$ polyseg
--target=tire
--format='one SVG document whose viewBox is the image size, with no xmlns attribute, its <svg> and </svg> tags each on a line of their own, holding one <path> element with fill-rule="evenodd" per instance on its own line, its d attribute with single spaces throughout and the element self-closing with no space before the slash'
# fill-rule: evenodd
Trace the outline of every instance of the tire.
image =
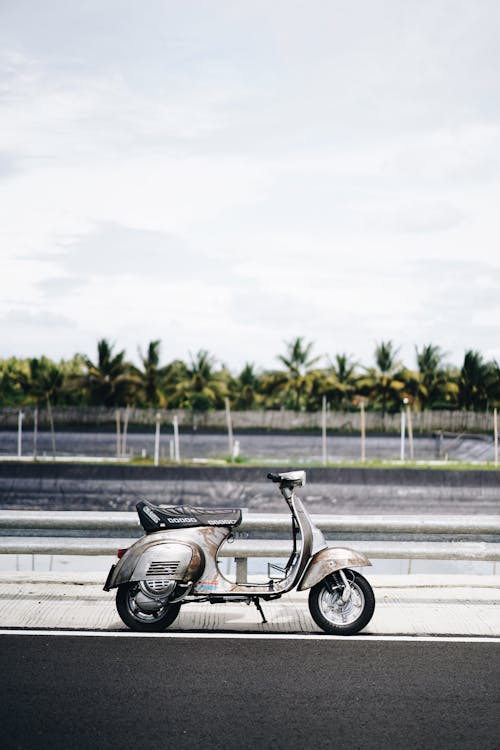
<svg viewBox="0 0 500 750">
<path fill-rule="evenodd" d="M 345 588 L 338 572 L 328 576 L 313 587 L 309 595 L 309 609 L 314 622 L 327 633 L 337 635 L 352 635 L 363 629 L 369 622 L 373 615 L 375 607 L 375 599 L 373 591 L 369 583 L 361 574 L 349 569 L 343 569 L 352 590 L 348 602 L 342 603 L 342 595 Z"/>
<path fill-rule="evenodd" d="M 116 606 L 119 615 L 124 624 L 133 630 L 155 632 L 165 630 L 171 625 L 178 615 L 181 605 L 180 603 L 166 604 L 154 614 L 147 613 L 140 610 L 135 601 L 135 595 L 137 594 L 139 587 L 137 582 L 128 582 L 120 585 L 117 590 L 116 599 Z"/>
</svg>

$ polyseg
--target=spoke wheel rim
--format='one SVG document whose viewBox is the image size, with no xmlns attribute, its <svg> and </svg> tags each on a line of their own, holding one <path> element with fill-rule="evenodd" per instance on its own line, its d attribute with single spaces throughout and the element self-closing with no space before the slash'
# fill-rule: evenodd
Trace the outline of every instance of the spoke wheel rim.
<svg viewBox="0 0 500 750">
<path fill-rule="evenodd" d="M 165 611 L 167 607 L 163 606 L 154 613 L 147 613 L 141 610 L 135 599 L 135 595 L 140 592 L 139 585 L 130 589 L 127 594 L 127 605 L 131 616 L 140 622 L 148 623 L 155 622 Z"/>
<path fill-rule="evenodd" d="M 318 604 L 323 615 L 332 625 L 339 626 L 345 626 L 350 625 L 356 621 L 362 614 L 365 606 L 365 597 L 360 587 L 354 582 L 350 582 L 351 595 L 346 603 L 342 602 L 343 589 L 337 588 L 331 592 L 325 587 L 319 597 Z"/>
</svg>

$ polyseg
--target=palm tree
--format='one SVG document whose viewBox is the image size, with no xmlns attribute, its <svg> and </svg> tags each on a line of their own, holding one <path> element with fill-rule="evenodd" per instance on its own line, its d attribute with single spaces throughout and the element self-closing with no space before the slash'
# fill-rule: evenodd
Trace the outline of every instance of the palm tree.
<svg viewBox="0 0 500 750">
<path fill-rule="evenodd" d="M 396 359 L 399 350 L 395 349 L 392 341 L 386 341 L 388 342 L 381 341 L 380 344 L 376 345 L 375 354 L 375 360 L 380 372 L 384 374 L 387 374 L 395 370 L 400 364 Z"/>
<path fill-rule="evenodd" d="M 226 380 L 223 373 L 214 371 L 215 360 L 207 350 L 200 350 L 193 358 L 191 354 L 191 362 L 185 369 L 184 375 L 176 385 L 174 399 L 179 407 L 201 412 L 207 411 L 212 408 L 221 408 L 224 404 L 224 399 L 228 392 Z"/>
<path fill-rule="evenodd" d="M 424 408 L 439 397 L 441 388 L 443 384 L 443 373 L 442 364 L 443 356 L 440 347 L 430 344 L 422 347 L 420 351 L 415 347 L 416 356 L 418 371 L 418 379 L 420 386 L 417 402 Z"/>
<path fill-rule="evenodd" d="M 142 369 L 134 368 L 134 372 L 139 382 L 139 389 L 144 405 L 156 408 L 164 408 L 166 404 L 166 398 L 163 386 L 163 380 L 167 372 L 167 367 L 160 367 L 160 352 L 161 340 L 154 340 L 149 343 L 146 355 L 144 355 L 139 348 L 139 355 L 142 365 Z"/>
<path fill-rule="evenodd" d="M 314 345 L 313 341 L 304 345 L 304 337 L 299 337 L 289 342 L 284 342 L 287 350 L 285 355 L 278 355 L 278 358 L 293 375 L 303 375 L 307 373 L 320 358 L 320 357 L 309 358 Z"/>
<path fill-rule="evenodd" d="M 188 368 L 185 362 L 179 359 L 175 359 L 163 368 L 162 381 L 161 383 L 162 391 L 165 395 L 166 403 L 166 408 L 180 408 L 180 398 L 182 395 L 182 389 L 178 390 L 179 383 L 185 382 L 188 378 Z"/>
<path fill-rule="evenodd" d="M 63 373 L 61 369 L 46 357 L 42 356 L 41 358 L 32 358 L 28 360 L 28 366 L 26 370 L 19 373 L 19 383 L 24 394 L 26 403 L 33 404 L 37 410 L 41 403 L 45 402 L 47 409 L 52 440 L 52 446 L 54 454 L 56 448 L 54 423 L 52 411 L 52 401 L 56 401 L 58 393 L 61 391 L 63 383 Z"/>
<path fill-rule="evenodd" d="M 367 396 L 376 404 L 380 406 L 384 418 L 389 409 L 394 410 L 399 409 L 405 386 L 401 371 L 401 364 L 396 358 L 398 352 L 391 341 L 382 341 L 375 349 L 376 368 L 367 368 L 367 374 L 358 380 L 358 386 L 362 394 Z"/>
<path fill-rule="evenodd" d="M 336 354 L 334 363 L 330 361 L 330 366 L 325 373 L 323 393 L 334 408 L 339 409 L 347 409 L 350 404 L 355 393 L 357 380 L 356 369 L 357 365 L 346 353 L 341 354 Z"/>
<path fill-rule="evenodd" d="M 487 409 L 491 401 L 498 397 L 499 387 L 499 369 L 495 362 L 484 362 L 482 355 L 476 351 L 469 350 L 465 353 L 464 360 L 458 379 L 458 404 L 461 409 L 478 411 Z"/>
<path fill-rule="evenodd" d="M 408 382 L 406 388 L 414 397 L 416 406 L 423 409 L 431 408 L 452 400 L 456 395 L 458 389 L 443 364 L 444 354 L 439 346 L 429 344 L 423 346 L 420 351 L 415 346 L 416 357 L 418 370 L 414 378 L 414 389 Z"/>
<path fill-rule="evenodd" d="M 271 409 L 269 410 L 284 408 L 288 405 L 285 401 L 283 394 L 288 380 L 287 375 L 284 371 L 276 370 L 264 372 L 260 382 L 260 393 L 263 399 L 265 409 Z"/>
<path fill-rule="evenodd" d="M 38 406 L 41 402 L 45 401 L 50 409 L 50 402 L 56 400 L 63 383 L 63 375 L 61 369 L 46 357 L 42 356 L 41 358 L 32 358 L 28 360 L 26 369 L 18 371 L 17 378 L 23 393 L 25 403 L 29 403 Z"/>
<path fill-rule="evenodd" d="M 490 392 L 490 397 L 492 404 L 496 407 L 500 407 L 500 367 L 499 362 L 495 361 L 491 363 L 491 378 L 492 382 Z"/>
<path fill-rule="evenodd" d="M 101 339 L 97 346 L 98 355 L 97 362 L 93 363 L 87 356 L 83 357 L 86 369 L 82 377 L 82 382 L 87 391 L 89 404 L 108 407 L 125 406 L 128 402 L 133 386 L 138 384 L 137 377 L 133 375 L 131 366 L 125 360 L 125 350 L 114 354 L 114 345 L 109 343 L 107 339 Z"/>
<path fill-rule="evenodd" d="M 86 396 L 85 391 L 82 387 L 83 377 L 86 367 L 84 359 L 81 354 L 75 354 L 70 360 L 62 360 L 59 365 L 63 376 L 63 384 L 58 398 L 58 402 L 67 406 L 82 406 L 86 405 Z"/>
<path fill-rule="evenodd" d="M 233 408 L 237 410 L 243 410 L 254 409 L 260 404 L 261 400 L 259 392 L 261 378 L 255 371 L 255 366 L 251 363 L 246 363 L 237 378 L 231 382 L 231 399 L 233 404 Z"/>
<path fill-rule="evenodd" d="M 0 407 L 7 407 L 20 406 L 25 398 L 19 380 L 22 369 L 22 362 L 13 357 L 9 359 L 0 361 Z"/>
<path fill-rule="evenodd" d="M 319 361 L 320 357 L 310 357 L 314 345 L 313 342 L 305 343 L 303 337 L 298 337 L 293 340 L 285 343 L 287 349 L 286 354 L 277 357 L 286 366 L 286 372 L 280 377 L 279 373 L 274 379 L 277 391 L 283 394 L 285 404 L 298 411 L 302 406 L 306 406 L 308 393 L 312 390 L 314 382 L 319 374 L 313 370 L 313 366 Z"/>
</svg>

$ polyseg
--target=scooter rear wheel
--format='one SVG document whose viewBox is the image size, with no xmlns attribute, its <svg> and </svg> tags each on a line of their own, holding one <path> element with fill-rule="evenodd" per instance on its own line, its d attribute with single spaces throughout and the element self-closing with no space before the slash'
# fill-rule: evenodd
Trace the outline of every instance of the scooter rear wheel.
<svg viewBox="0 0 500 750">
<path fill-rule="evenodd" d="M 116 599 L 116 605 L 118 613 L 124 624 L 133 630 L 138 631 L 163 631 L 171 625 L 178 615 L 181 605 L 180 603 L 166 604 L 161 607 L 154 614 L 145 612 L 140 609 L 135 599 L 135 597 L 139 591 L 139 586 L 137 582 L 128 582 L 120 585 L 117 590 Z"/>
<path fill-rule="evenodd" d="M 343 601 L 344 587 L 338 574 L 331 574 L 314 586 L 311 590 L 309 596 L 309 609 L 314 622 L 327 633 L 337 635 L 352 635 L 363 629 L 371 619 L 375 608 L 375 599 L 373 591 L 367 580 L 360 574 L 349 569 L 343 569 L 350 586 L 349 598 Z"/>
</svg>

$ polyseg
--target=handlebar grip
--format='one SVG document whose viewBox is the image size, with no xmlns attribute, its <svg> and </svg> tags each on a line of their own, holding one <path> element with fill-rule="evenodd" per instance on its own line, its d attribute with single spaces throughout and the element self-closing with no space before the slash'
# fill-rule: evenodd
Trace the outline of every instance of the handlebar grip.
<svg viewBox="0 0 500 750">
<path fill-rule="evenodd" d="M 267 476 L 268 479 L 275 483 L 277 483 L 281 481 L 281 479 L 280 475 L 271 473 L 268 473 Z"/>
</svg>

